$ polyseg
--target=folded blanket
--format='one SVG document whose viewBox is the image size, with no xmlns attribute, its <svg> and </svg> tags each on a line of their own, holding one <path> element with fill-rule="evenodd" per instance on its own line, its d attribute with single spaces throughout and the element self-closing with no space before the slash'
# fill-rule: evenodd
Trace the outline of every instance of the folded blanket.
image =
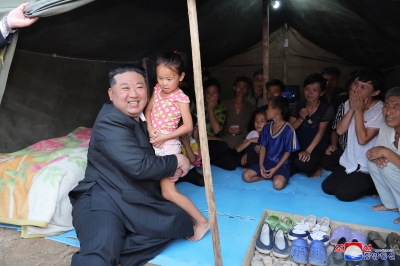
<svg viewBox="0 0 400 266">
<path fill-rule="evenodd" d="M 8 154 L 0 154 L 0 209 L 0 223 L 22 225 L 22 237 L 39 237 L 58 234 L 64 231 L 73 229 L 71 212 L 72 208 L 67 194 L 84 176 L 87 160 L 87 153 L 91 130 L 87 128 L 78 128 L 66 136 L 58 138 L 41 141 L 20 151 Z"/>
</svg>

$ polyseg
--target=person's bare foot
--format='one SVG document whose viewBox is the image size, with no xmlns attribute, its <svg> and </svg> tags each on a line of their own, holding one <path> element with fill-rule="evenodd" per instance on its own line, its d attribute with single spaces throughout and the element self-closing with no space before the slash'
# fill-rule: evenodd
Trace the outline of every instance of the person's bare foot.
<svg viewBox="0 0 400 266">
<path fill-rule="evenodd" d="M 322 167 L 319 167 L 316 171 L 315 173 L 308 177 L 313 178 L 320 178 L 322 174 Z"/>
<path fill-rule="evenodd" d="M 396 219 L 394 221 L 395 224 L 400 224 L 400 217 Z"/>
<path fill-rule="evenodd" d="M 206 222 L 199 223 L 194 226 L 194 234 L 192 237 L 186 238 L 190 241 L 198 241 L 202 239 L 203 237 L 208 231 L 210 227 L 210 224 L 208 220 L 204 221 Z"/>
<path fill-rule="evenodd" d="M 375 211 L 388 211 L 399 212 L 399 209 L 397 208 L 390 209 L 385 207 L 383 204 L 378 204 L 371 207 L 371 209 Z"/>
</svg>

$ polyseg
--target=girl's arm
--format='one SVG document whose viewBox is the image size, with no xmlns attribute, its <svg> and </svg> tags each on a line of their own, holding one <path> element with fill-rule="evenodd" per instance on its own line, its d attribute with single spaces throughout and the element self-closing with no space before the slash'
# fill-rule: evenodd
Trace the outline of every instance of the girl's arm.
<svg viewBox="0 0 400 266">
<path fill-rule="evenodd" d="M 151 111 L 153 106 L 154 97 L 152 96 L 151 96 L 148 103 L 147 103 L 144 114 L 146 119 L 147 124 L 147 128 L 149 135 L 150 138 L 154 138 L 157 137 L 156 130 L 152 125 L 151 115 Z"/>
<path fill-rule="evenodd" d="M 243 151 L 250 143 L 254 142 L 258 142 L 258 138 L 252 138 L 250 139 L 246 139 L 235 149 L 239 152 Z"/>
<path fill-rule="evenodd" d="M 150 141 L 153 145 L 157 147 L 161 147 L 164 143 L 165 141 L 177 138 L 192 131 L 193 129 L 193 122 L 192 117 L 190 111 L 189 103 L 185 103 L 177 102 L 176 103 L 180 110 L 183 122 L 183 124 L 174 131 L 169 134 L 166 135 L 160 134 L 155 139 Z"/>
<path fill-rule="evenodd" d="M 348 111 L 343 117 L 337 124 L 336 128 L 336 132 L 340 135 L 342 135 L 347 132 L 348 129 L 354 112 L 352 109 L 349 109 Z"/>
<path fill-rule="evenodd" d="M 313 140 L 310 144 L 305 151 L 311 154 L 315 147 L 318 145 L 322 138 L 329 123 L 329 121 L 324 121 L 326 122 L 320 122 L 319 127 L 319 129 L 317 133 L 313 139 Z"/>
<path fill-rule="evenodd" d="M 299 116 L 299 118 L 296 118 L 292 116 L 290 116 L 289 120 L 289 124 L 296 130 L 301 124 L 304 120 L 303 118 Z"/>
</svg>

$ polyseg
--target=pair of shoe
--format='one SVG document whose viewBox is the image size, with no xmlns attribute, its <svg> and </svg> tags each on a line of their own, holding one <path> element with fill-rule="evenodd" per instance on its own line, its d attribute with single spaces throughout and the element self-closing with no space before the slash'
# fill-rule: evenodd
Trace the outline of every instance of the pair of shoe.
<svg viewBox="0 0 400 266">
<path fill-rule="evenodd" d="M 273 213 L 266 218 L 265 222 L 268 223 L 271 229 L 274 230 L 282 229 L 285 232 L 283 233 L 287 233 L 298 223 L 294 219 L 290 217 L 285 217 L 284 219 L 280 219 L 282 218 L 277 214 Z"/>
<path fill-rule="evenodd" d="M 370 255 L 364 254 L 364 259 L 369 262 L 369 265 L 374 266 L 388 266 L 386 265 L 395 266 L 400 266 L 400 235 L 392 231 L 387 237 L 385 241 L 382 236 L 376 231 L 369 231 L 367 238 L 367 244 L 371 244 L 372 248 Z M 393 250 L 393 252 L 379 252 L 383 249 L 388 250 Z"/>
<path fill-rule="evenodd" d="M 344 246 L 346 242 L 346 238 L 345 237 L 341 237 L 337 242 L 336 244 L 341 245 L 342 249 L 338 250 L 335 249 L 330 255 L 328 259 L 328 265 L 331 266 L 365 266 L 369 265 L 368 262 L 362 259 L 363 255 L 362 250 L 356 246 L 352 246 L 353 248 L 348 249 L 344 252 Z M 360 260 L 348 260 L 350 259 L 348 258 L 353 259 L 358 256 L 359 258 L 360 256 Z M 352 242 L 360 242 L 356 239 L 353 239 Z"/>
<path fill-rule="evenodd" d="M 319 266 L 323 266 L 328 265 L 327 251 L 324 243 L 318 240 L 311 241 L 310 246 L 304 238 L 299 238 L 292 241 L 292 245 L 290 255 L 290 259 L 294 262 L 300 264 L 305 264 L 310 263 L 308 264 Z M 309 247 L 310 247 L 310 252 L 308 252 Z"/>
<path fill-rule="evenodd" d="M 308 243 L 310 243 L 314 240 L 318 240 L 322 242 L 326 246 L 329 242 L 331 230 L 330 223 L 330 219 L 327 217 L 323 217 L 321 221 L 317 224 L 317 219 L 315 215 L 310 215 L 306 217 L 291 230 L 288 234 L 288 238 L 291 240 L 302 238 L 307 239 Z"/>
<path fill-rule="evenodd" d="M 289 248 L 288 241 L 282 229 L 278 229 L 274 236 L 274 232 L 268 223 L 264 223 L 262 228 L 261 233 L 256 242 L 256 250 L 264 254 L 268 254 L 272 252 L 274 256 L 282 258 L 287 258 L 289 255 Z"/>
<path fill-rule="evenodd" d="M 334 245 L 338 244 L 338 240 L 343 237 L 349 242 L 350 242 L 354 239 L 356 239 L 360 242 L 364 244 L 366 244 L 366 235 L 362 232 L 358 230 L 351 230 L 349 226 L 340 226 L 336 228 L 335 228 L 332 233 L 330 239 L 330 244 Z"/>
</svg>

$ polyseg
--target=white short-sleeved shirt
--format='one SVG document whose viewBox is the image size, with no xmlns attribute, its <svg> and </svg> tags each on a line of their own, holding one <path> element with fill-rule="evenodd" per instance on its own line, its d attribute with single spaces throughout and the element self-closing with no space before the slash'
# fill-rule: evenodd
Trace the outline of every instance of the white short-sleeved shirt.
<svg viewBox="0 0 400 266">
<path fill-rule="evenodd" d="M 355 127 L 355 118 L 353 114 L 347 133 L 348 132 L 347 146 L 343 154 L 340 159 L 340 165 L 346 168 L 346 172 L 349 174 L 357 170 L 359 164 L 360 166 L 359 172 L 368 173 L 366 153 L 369 149 L 375 146 L 378 136 L 376 136 L 365 145 L 360 145 L 357 139 Z M 382 113 L 383 101 L 378 101 L 369 109 L 363 114 L 365 128 L 381 128 L 384 123 L 384 118 Z M 345 115 L 349 110 L 349 101 L 345 101 Z"/>
</svg>

